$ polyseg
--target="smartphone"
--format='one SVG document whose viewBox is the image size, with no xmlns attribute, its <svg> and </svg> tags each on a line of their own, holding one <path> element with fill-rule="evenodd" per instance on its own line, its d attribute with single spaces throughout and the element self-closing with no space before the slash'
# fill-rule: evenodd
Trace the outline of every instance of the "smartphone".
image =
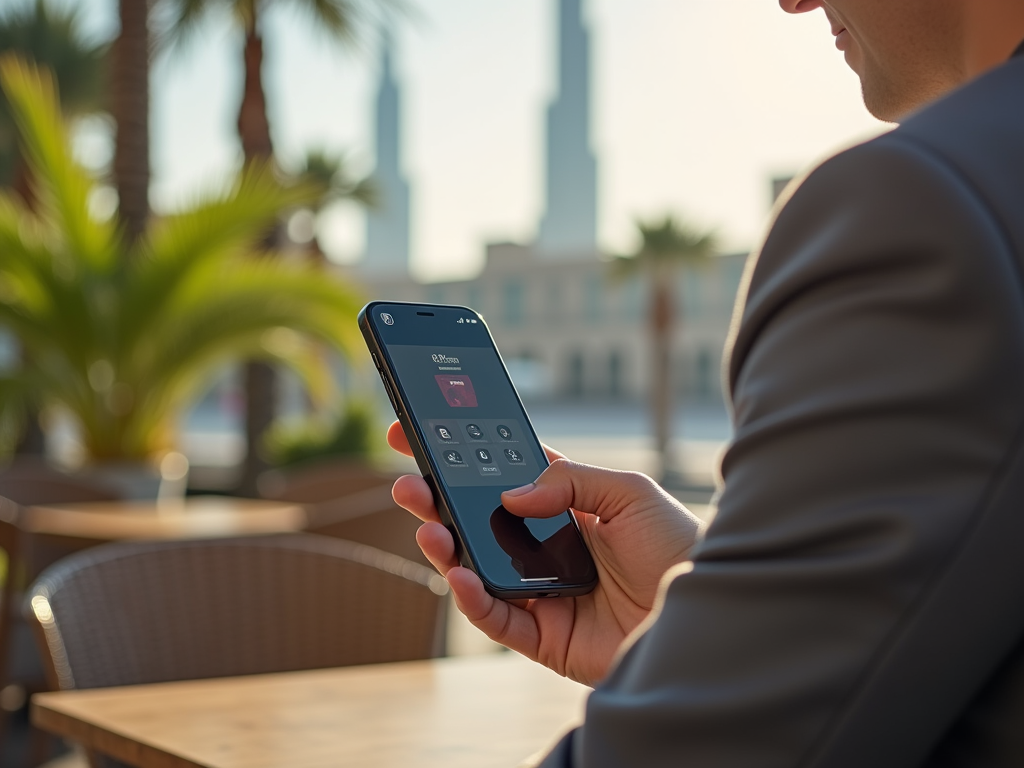
<svg viewBox="0 0 1024 768">
<path fill-rule="evenodd" d="M 458 306 L 374 301 L 364 306 L 358 317 L 359 326 L 420 469 L 431 490 L 443 523 L 452 533 L 460 563 L 476 572 L 489 593 L 503 599 L 571 596 L 589 593 L 597 584 L 598 572 L 575 521 L 569 510 L 549 519 L 526 519 L 511 514 L 501 505 L 501 492 L 533 482 L 549 463 L 482 317 L 472 309 Z"/>
</svg>

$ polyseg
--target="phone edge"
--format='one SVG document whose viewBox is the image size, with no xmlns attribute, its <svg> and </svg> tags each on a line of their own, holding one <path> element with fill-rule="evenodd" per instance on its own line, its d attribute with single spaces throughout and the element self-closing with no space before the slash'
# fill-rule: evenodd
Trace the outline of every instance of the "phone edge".
<svg viewBox="0 0 1024 768">
<path fill-rule="evenodd" d="M 470 569 L 478 576 L 489 594 L 500 599 L 526 599 L 579 596 L 591 592 L 599 583 L 599 572 L 578 522 L 569 509 L 570 519 L 583 543 L 594 569 L 594 578 L 590 582 L 555 587 L 558 595 L 552 595 L 553 589 L 505 589 L 494 584 L 485 577 L 474 561 L 471 548 L 466 544 L 464 537 L 434 476 L 432 468 L 411 420 L 408 405 L 402 398 L 402 390 L 394 379 L 385 354 L 368 317 L 376 305 L 400 305 L 422 307 L 438 307 L 462 309 L 478 317 L 485 326 L 503 368 L 534 438 L 543 447 L 519 395 L 512 382 L 486 321 L 476 310 L 460 305 L 440 305 L 416 302 L 372 300 L 361 309 L 357 317 L 357 324 L 384 385 L 393 409 L 410 445 L 416 465 L 429 488 L 442 522 L 453 536 L 457 557 L 461 565 Z"/>
</svg>

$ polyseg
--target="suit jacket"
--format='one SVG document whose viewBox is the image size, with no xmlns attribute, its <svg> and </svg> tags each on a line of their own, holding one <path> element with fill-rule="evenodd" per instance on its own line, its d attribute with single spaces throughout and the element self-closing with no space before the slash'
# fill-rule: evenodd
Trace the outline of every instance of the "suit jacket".
<svg viewBox="0 0 1024 768">
<path fill-rule="evenodd" d="M 544 761 L 543 766 L 729 768 L 928 768 L 1024 766 L 1024 175 L 1024 58 L 1016 58 L 916 114 L 895 131 L 836 156 L 807 176 L 781 208 L 760 252 L 749 262 L 727 374 L 734 407 L 735 437 L 722 463 L 723 488 L 717 516 L 687 568 L 671 573 L 663 585 L 658 618 L 636 639 L 588 701 L 585 724 L 565 738 Z"/>
</svg>

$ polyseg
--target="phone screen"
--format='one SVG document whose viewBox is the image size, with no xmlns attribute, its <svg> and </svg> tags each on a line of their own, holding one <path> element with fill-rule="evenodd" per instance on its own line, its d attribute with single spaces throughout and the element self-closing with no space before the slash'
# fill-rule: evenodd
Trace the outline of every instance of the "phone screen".
<svg viewBox="0 0 1024 768">
<path fill-rule="evenodd" d="M 525 590 L 543 592 L 544 587 L 590 584 L 596 576 L 593 563 L 569 512 L 547 519 L 525 519 L 511 514 L 501 506 L 500 493 L 532 482 L 549 464 L 485 325 L 476 313 L 465 308 L 434 305 L 377 304 L 368 315 L 405 408 L 404 427 L 413 428 L 438 488 L 455 520 L 475 568 L 486 584 L 501 592 Z"/>
</svg>

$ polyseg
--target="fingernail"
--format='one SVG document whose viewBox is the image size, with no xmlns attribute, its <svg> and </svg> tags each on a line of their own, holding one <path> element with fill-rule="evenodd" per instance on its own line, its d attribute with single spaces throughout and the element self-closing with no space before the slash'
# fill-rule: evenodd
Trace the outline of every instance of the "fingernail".
<svg viewBox="0 0 1024 768">
<path fill-rule="evenodd" d="M 531 492 L 535 489 L 536 485 L 534 482 L 520 487 L 505 491 L 503 494 L 511 497 L 515 497 L 525 495 Z"/>
</svg>

